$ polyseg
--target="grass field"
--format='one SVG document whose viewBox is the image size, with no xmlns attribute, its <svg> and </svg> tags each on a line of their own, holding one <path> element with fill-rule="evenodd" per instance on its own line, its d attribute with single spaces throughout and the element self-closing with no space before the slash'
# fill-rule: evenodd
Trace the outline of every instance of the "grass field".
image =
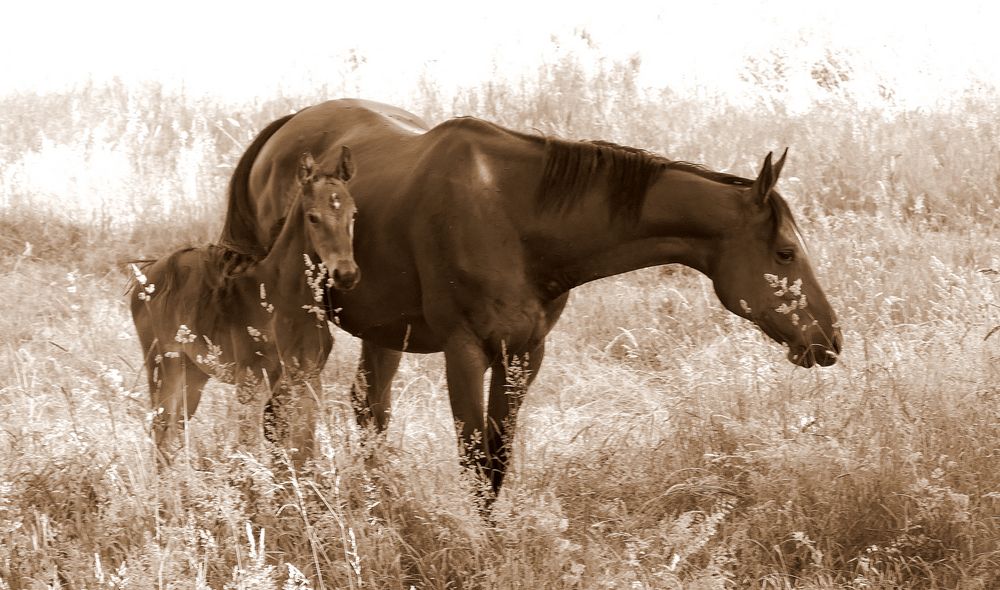
<svg viewBox="0 0 1000 590">
<path fill-rule="evenodd" d="M 686 588 L 996 588 L 1000 586 L 1000 162 L 998 90 L 981 89 L 935 111 L 889 112 L 833 96 L 805 113 L 790 113 L 763 99 L 758 109 L 635 88 L 632 64 L 607 64 L 590 76 L 566 59 L 519 83 L 468 89 L 446 103 L 429 81 L 403 106 L 436 122 L 460 113 L 570 138 L 611 140 L 750 176 L 768 150 L 792 147 L 779 188 L 796 211 L 820 277 L 843 325 L 846 348 L 834 368 L 797 369 L 752 326 L 722 309 L 706 279 L 687 269 L 663 267 L 606 279 L 574 290 L 565 316 L 551 335 L 546 363 L 524 406 L 512 471 L 490 523 L 482 521 L 458 462 L 440 355 L 406 355 L 395 383 L 394 418 L 376 464 L 365 467 L 347 396 L 359 343 L 342 332 L 324 375 L 327 408 L 321 421 L 322 452 L 310 471 L 298 473 L 236 447 L 233 389 L 213 384 L 188 431 L 188 453 L 173 469 L 157 474 L 149 438 L 150 411 L 138 343 L 125 305 L 126 260 L 162 255 L 182 245 L 211 241 L 221 225 L 224 185 L 237 158 L 257 129 L 283 113 L 334 95 L 331 90 L 238 106 L 164 93 L 155 86 L 95 85 L 71 93 L 0 97 L 0 588 L 247 588 Z"/>
</svg>

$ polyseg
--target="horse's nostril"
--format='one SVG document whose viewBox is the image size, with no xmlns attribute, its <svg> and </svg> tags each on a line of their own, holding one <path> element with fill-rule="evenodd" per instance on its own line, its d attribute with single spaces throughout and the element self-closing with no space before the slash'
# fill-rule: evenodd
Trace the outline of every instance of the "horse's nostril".
<svg viewBox="0 0 1000 590">
<path fill-rule="evenodd" d="M 335 285 L 339 288 L 351 288 L 357 281 L 359 271 L 351 269 L 348 270 L 334 269 L 332 275 Z"/>
</svg>

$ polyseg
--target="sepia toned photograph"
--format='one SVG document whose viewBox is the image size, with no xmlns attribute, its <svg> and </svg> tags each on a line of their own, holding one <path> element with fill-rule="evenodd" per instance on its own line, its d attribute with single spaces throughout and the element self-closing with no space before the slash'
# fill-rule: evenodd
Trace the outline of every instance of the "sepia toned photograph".
<svg viewBox="0 0 1000 590">
<path fill-rule="evenodd" d="M 0 362 L 0 590 L 737 590 L 1000 589 L 1000 35 L 1000 4 L 974 0 L 935 4 L 860 1 L 410 2 L 152 2 L 39 0 L 0 7 Z"/>
</svg>

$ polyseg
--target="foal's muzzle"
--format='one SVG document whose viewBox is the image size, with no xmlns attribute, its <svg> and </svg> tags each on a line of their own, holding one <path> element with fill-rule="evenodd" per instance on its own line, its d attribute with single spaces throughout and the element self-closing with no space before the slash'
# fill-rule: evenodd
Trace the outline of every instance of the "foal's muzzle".
<svg viewBox="0 0 1000 590">
<path fill-rule="evenodd" d="M 351 265 L 343 268 L 338 267 L 334 269 L 332 273 L 333 287 L 339 290 L 351 290 L 356 286 L 360 279 L 360 269 L 355 265 Z"/>
</svg>

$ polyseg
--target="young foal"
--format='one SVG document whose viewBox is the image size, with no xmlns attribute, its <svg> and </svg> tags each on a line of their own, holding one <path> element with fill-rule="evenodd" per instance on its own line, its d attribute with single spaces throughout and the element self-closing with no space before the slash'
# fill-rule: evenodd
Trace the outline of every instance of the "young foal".
<svg viewBox="0 0 1000 590">
<path fill-rule="evenodd" d="M 343 147 L 334 173 L 316 174 L 314 158 L 306 152 L 300 157 L 297 174 L 298 194 L 288 209 L 286 219 L 268 254 L 261 260 L 249 262 L 219 245 L 183 249 L 134 271 L 136 276 L 130 296 L 133 319 L 144 351 L 155 419 L 154 428 L 156 442 L 163 459 L 168 459 L 178 433 L 197 408 L 204 385 L 211 375 L 236 385 L 242 403 L 256 401 L 254 391 L 262 380 L 272 389 L 264 411 L 267 439 L 291 446 L 293 460 L 298 464 L 311 454 L 320 372 L 333 346 L 322 295 L 328 286 L 348 291 L 360 279 L 352 248 L 355 205 L 345 184 L 355 172 L 349 148 Z M 259 419 L 260 404 L 250 406 Z"/>
</svg>

